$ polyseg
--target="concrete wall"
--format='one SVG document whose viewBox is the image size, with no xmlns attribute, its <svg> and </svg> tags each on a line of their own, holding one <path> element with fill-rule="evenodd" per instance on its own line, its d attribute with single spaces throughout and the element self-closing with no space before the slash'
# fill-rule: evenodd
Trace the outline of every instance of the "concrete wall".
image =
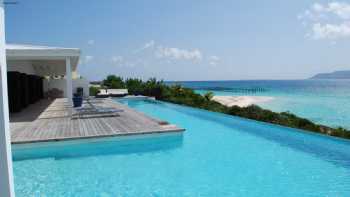
<svg viewBox="0 0 350 197">
<path fill-rule="evenodd" d="M 66 96 L 66 80 L 64 79 L 49 79 L 51 80 L 45 79 L 44 82 L 44 92 L 46 92 L 51 89 L 56 88 L 63 91 L 63 94 L 65 98 Z M 84 96 L 89 96 L 89 83 L 87 80 L 83 79 L 73 79 L 72 84 L 73 93 L 74 93 L 78 90 L 75 90 L 79 87 L 82 87 L 84 90 Z"/>
<path fill-rule="evenodd" d="M 17 71 L 22 73 L 31 74 L 36 74 L 31 62 L 30 61 L 22 60 L 10 60 L 8 61 L 7 62 L 7 70 L 10 71 Z"/>
</svg>

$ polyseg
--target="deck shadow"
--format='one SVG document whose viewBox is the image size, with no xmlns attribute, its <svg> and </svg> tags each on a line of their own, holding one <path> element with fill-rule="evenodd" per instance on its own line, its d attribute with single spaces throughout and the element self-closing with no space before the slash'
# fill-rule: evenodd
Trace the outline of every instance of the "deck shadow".
<svg viewBox="0 0 350 197">
<path fill-rule="evenodd" d="M 53 103 L 53 100 L 42 99 L 42 100 L 30 105 L 22 110 L 21 112 L 14 113 L 10 113 L 10 123 L 23 122 L 31 122 L 37 120 L 40 115 L 43 112 Z"/>
</svg>

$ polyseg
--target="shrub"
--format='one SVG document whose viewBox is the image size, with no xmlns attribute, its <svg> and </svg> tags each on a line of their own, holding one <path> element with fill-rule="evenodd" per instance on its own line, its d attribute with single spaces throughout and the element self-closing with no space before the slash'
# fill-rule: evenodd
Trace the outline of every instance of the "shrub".
<svg viewBox="0 0 350 197">
<path fill-rule="evenodd" d="M 213 98 L 214 95 L 213 92 L 208 92 L 204 94 L 204 98 L 209 101 Z"/>
<path fill-rule="evenodd" d="M 111 89 L 120 89 L 125 88 L 125 84 L 122 78 L 120 77 L 114 76 L 116 75 L 110 75 L 104 80 L 103 81 L 103 85 Z"/>
<path fill-rule="evenodd" d="M 135 79 L 129 78 L 125 80 L 125 86 L 127 87 L 129 94 L 136 95 L 141 95 L 143 92 L 143 83 L 141 79 Z"/>
<path fill-rule="evenodd" d="M 90 86 L 89 91 L 90 96 L 96 96 L 99 92 L 100 88 L 94 86 Z"/>
</svg>

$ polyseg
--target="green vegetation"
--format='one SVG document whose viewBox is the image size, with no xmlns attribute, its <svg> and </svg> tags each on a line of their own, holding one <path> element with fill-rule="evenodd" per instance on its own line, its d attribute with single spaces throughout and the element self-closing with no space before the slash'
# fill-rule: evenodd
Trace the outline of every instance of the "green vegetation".
<svg viewBox="0 0 350 197">
<path fill-rule="evenodd" d="M 90 85 L 89 92 L 90 96 L 96 96 L 99 92 L 100 88 L 99 87 L 91 86 Z"/>
<path fill-rule="evenodd" d="M 203 95 L 205 99 L 206 98 L 209 102 L 213 97 L 214 96 L 213 92 L 208 92 Z"/>
<path fill-rule="evenodd" d="M 114 75 L 109 75 L 104 81 L 103 79 L 103 83 L 102 85 L 107 87 L 111 89 L 121 89 L 125 88 L 125 84 L 122 78 L 120 77 L 118 77 Z"/>
<path fill-rule="evenodd" d="M 122 78 L 110 75 L 103 83 L 108 87 L 116 87 L 115 84 L 124 85 L 117 87 L 127 88 L 130 94 L 150 96 L 160 100 L 177 104 L 184 105 L 216 112 L 218 112 L 241 117 L 261 121 L 310 131 L 320 133 L 327 135 L 350 139 L 350 131 L 343 128 L 332 128 L 327 126 L 316 124 L 307 119 L 299 117 L 289 112 L 283 112 L 279 113 L 264 109 L 258 106 L 254 105 L 246 107 L 240 107 L 236 106 L 230 107 L 225 106 L 215 101 L 211 100 L 213 93 L 209 92 L 204 95 L 196 94 L 193 89 L 183 87 L 179 85 L 168 86 L 162 81 L 158 81 L 154 78 L 144 81 L 137 79 L 129 79 L 123 80 Z M 113 86 L 108 86 L 110 84 Z"/>
</svg>

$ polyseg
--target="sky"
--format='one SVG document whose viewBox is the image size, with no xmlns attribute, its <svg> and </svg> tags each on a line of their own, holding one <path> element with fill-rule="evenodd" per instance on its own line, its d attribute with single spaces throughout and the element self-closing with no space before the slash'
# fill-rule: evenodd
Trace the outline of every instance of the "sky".
<svg viewBox="0 0 350 197">
<path fill-rule="evenodd" d="M 258 79 L 302 79 L 310 77 L 316 73 L 350 69 L 350 1 L 298 0 L 289 1 L 273 0 L 190 0 L 71 0 L 17 0 L 18 5 L 6 5 L 6 39 L 8 43 L 14 43 L 81 48 L 81 55 L 79 69 L 80 74 L 90 80 L 100 80 L 110 73 L 126 78 L 133 77 L 145 79 L 152 77 L 167 80 L 235 80 Z"/>
</svg>

